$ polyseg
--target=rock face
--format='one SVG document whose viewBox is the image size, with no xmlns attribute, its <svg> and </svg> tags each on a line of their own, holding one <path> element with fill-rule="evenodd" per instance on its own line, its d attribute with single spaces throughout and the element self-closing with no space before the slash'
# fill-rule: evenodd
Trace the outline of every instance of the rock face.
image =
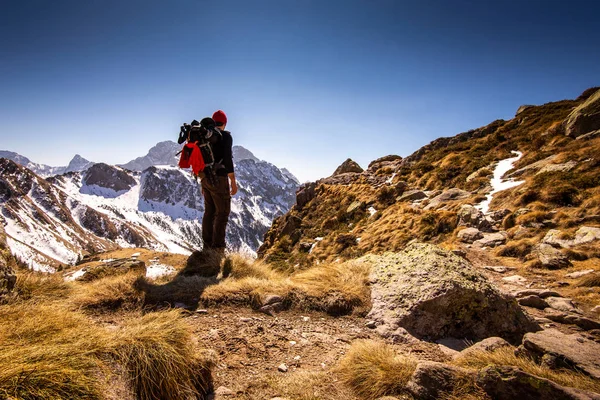
<svg viewBox="0 0 600 400">
<path fill-rule="evenodd" d="M 84 185 L 90 186 L 94 185 L 102 188 L 109 189 L 115 192 L 119 192 L 129 190 L 136 184 L 136 180 L 126 172 L 118 168 L 102 163 L 98 163 L 89 168 L 84 174 L 82 181 Z"/>
<path fill-rule="evenodd" d="M 384 336 L 393 337 L 395 331 L 404 329 L 414 336 L 432 339 L 451 337 L 479 340 L 492 336 L 499 336 L 511 341 L 519 341 L 524 333 L 539 330 L 538 326 L 524 314 L 514 299 L 502 294 L 478 271 L 466 260 L 431 244 L 415 243 L 406 248 L 403 252 L 381 256 L 365 256 L 360 260 L 372 263 L 372 309 L 367 318 L 376 321 L 378 332 Z"/>
<path fill-rule="evenodd" d="M 418 364 L 416 369 L 409 381 L 406 388 L 416 399 L 429 400 L 439 400 L 442 394 L 451 392 L 456 385 L 470 375 L 468 371 L 462 368 L 437 362 L 425 361 Z"/>
<path fill-rule="evenodd" d="M 364 171 L 360 166 L 359 164 L 349 158 L 348 158 L 337 168 L 333 174 L 333 176 L 339 175 L 345 173 L 353 172 L 356 173 L 360 173 Z"/>
<path fill-rule="evenodd" d="M 600 90 L 598 90 L 584 102 L 576 108 L 573 111 L 565 121 L 565 130 L 567 135 L 573 137 L 578 137 L 593 131 L 600 129 Z"/>
<path fill-rule="evenodd" d="M 546 399 L 561 400 L 591 400 L 600 399 L 600 396 L 590 392 L 586 392 L 561 386 L 549 380 L 532 375 L 511 366 L 490 366 L 479 371 L 477 379 L 478 385 L 492 398 L 496 400 L 537 399 L 542 400 Z"/>
<path fill-rule="evenodd" d="M 16 281 L 16 276 L 13 271 L 9 266 L 5 264 L 3 259 L 0 257 L 0 302 L 4 296 L 10 293 L 13 289 L 15 285 Z"/>
<path fill-rule="evenodd" d="M 600 344 L 584 338 L 577 334 L 566 335 L 555 329 L 550 329 L 538 332 L 526 334 L 523 339 L 522 348 L 536 358 L 540 359 L 549 356 L 557 359 L 556 365 L 560 367 L 567 367 L 584 373 L 597 379 L 600 379 L 600 360 L 598 356 L 600 353 Z"/>
</svg>

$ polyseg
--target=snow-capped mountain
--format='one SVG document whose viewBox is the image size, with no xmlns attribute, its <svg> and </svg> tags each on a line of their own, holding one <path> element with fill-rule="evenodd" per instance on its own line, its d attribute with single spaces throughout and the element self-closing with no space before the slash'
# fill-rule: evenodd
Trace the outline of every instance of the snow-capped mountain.
<svg viewBox="0 0 600 400">
<path fill-rule="evenodd" d="M 92 253 L 119 247 L 144 247 L 184 254 L 201 247 L 201 221 L 204 209 L 200 188 L 189 172 L 170 166 L 150 166 L 142 172 L 129 170 L 101 163 L 95 164 L 82 172 L 69 172 L 45 179 L 7 159 L 0 159 L 0 223 L 4 225 L 9 245 L 14 254 L 37 269 L 72 263 L 83 253 Z M 271 164 L 257 159 L 248 150 L 241 148 L 247 158 L 235 161 L 239 192 L 232 200 L 232 209 L 227 235 L 229 249 L 253 254 L 261 244 L 265 233 L 276 216 L 284 214 L 294 202 L 298 183 L 295 177 L 287 175 Z"/>
<path fill-rule="evenodd" d="M 135 159 L 125 164 L 119 165 L 122 167 L 134 171 L 142 171 L 149 167 L 159 165 L 165 165 L 176 166 L 178 162 L 178 158 L 176 155 L 181 149 L 183 146 L 172 141 L 163 141 L 165 142 L 160 142 L 150 149 L 147 155 Z"/>
<path fill-rule="evenodd" d="M 67 172 L 84 171 L 95 163 L 87 160 L 78 154 L 71 160 L 67 166 L 60 166 L 56 167 L 33 162 L 28 158 L 17 153 L 9 151 L 0 150 L 0 158 L 5 158 L 11 160 L 20 165 L 32 171 L 36 174 L 42 177 L 47 177 L 67 173 Z"/>
</svg>

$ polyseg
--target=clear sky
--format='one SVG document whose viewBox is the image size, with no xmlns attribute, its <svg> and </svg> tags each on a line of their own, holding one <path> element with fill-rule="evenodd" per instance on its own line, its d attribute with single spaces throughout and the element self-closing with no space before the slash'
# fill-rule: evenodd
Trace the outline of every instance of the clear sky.
<svg viewBox="0 0 600 400">
<path fill-rule="evenodd" d="M 15 151 L 43 164 L 66 165 L 76 152 L 89 160 L 120 164 L 142 155 L 157 142 L 176 139 L 180 123 L 210 115 L 218 108 L 226 111 L 235 143 L 246 147 L 260 158 L 289 169 L 302 181 L 328 176 L 349 156 L 364 167 L 372 160 L 391 153 L 406 156 L 437 137 L 448 136 L 487 124 L 498 118 L 510 119 L 520 104 L 538 104 L 577 96 L 586 88 L 600 84 L 600 3 L 596 1 L 513 0 L 422 0 L 418 1 L 384 0 L 298 0 L 182 1 L 142 0 L 0 1 L 0 149 Z"/>
</svg>

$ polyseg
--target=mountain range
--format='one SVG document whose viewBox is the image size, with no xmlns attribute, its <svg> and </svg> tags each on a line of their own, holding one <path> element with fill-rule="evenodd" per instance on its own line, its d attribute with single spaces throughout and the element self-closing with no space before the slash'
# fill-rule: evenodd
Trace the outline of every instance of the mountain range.
<svg viewBox="0 0 600 400">
<path fill-rule="evenodd" d="M 173 142 L 160 142 L 145 155 L 121 166 L 90 162 L 77 155 L 67 167 L 51 167 L 31 162 L 28 158 L 15 153 L 3 152 L 0 167 L 1 222 L 4 228 L 11 251 L 19 258 L 36 269 L 47 270 L 62 264 L 72 264 L 83 255 L 120 247 L 141 247 L 186 254 L 201 246 L 201 221 L 204 208 L 199 185 L 188 172 L 173 166 L 176 162 L 175 153 L 182 147 Z M 286 212 L 293 203 L 298 182 L 291 174 L 255 157 L 249 150 L 236 145 L 233 149 L 239 192 L 232 200 L 232 210 L 228 227 L 228 248 L 245 253 L 254 254 L 273 218 Z"/>
</svg>

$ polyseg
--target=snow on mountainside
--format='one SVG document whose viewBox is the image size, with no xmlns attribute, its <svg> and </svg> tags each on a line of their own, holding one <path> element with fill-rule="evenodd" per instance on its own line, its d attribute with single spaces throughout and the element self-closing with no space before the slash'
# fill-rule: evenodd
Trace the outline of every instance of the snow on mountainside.
<svg viewBox="0 0 600 400">
<path fill-rule="evenodd" d="M 163 141 L 165 142 L 160 142 L 150 149 L 147 155 L 135 159 L 125 164 L 119 165 L 124 168 L 135 171 L 142 171 L 149 167 L 159 165 L 176 166 L 178 162 L 178 157 L 175 155 L 181 150 L 182 146 L 172 141 Z"/>
<path fill-rule="evenodd" d="M 68 172 L 83 171 L 95 164 L 87 160 L 78 154 L 71 160 L 67 166 L 60 166 L 56 167 L 32 162 L 30 159 L 17 153 L 9 151 L 4 151 L 0 150 L 0 158 L 5 158 L 11 160 L 20 165 L 32 171 L 42 177 L 46 177 L 63 174 Z"/>
<path fill-rule="evenodd" d="M 9 244 L 13 253 L 36 269 L 72 263 L 83 253 L 91 253 L 121 247 L 144 247 L 184 254 L 201 247 L 201 221 L 204 209 L 199 185 L 188 172 L 170 166 L 151 166 L 142 172 L 132 171 L 100 163 L 92 166 L 83 172 L 71 172 L 45 179 L 6 159 L 0 159 L 0 195 L 1 223 L 5 226 Z M 227 235 L 228 249 L 254 254 L 274 218 L 285 213 L 294 202 L 297 180 L 271 164 L 257 159 L 248 151 L 244 149 L 247 158 L 235 162 L 239 191 L 232 199 L 232 211 Z"/>
</svg>

